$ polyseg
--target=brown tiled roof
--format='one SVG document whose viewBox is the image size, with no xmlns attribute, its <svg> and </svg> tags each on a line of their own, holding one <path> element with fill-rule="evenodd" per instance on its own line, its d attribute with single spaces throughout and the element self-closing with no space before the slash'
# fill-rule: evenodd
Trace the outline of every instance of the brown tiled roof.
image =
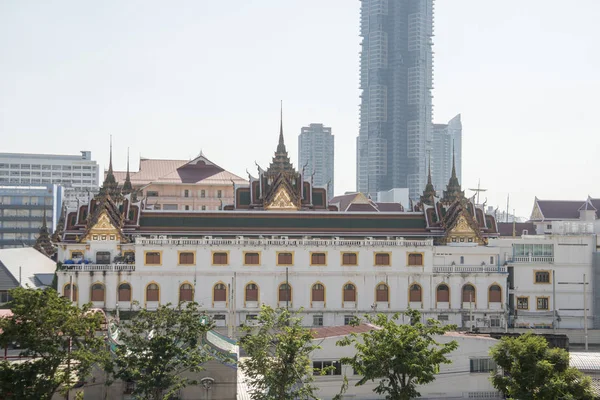
<svg viewBox="0 0 600 400">
<path fill-rule="evenodd" d="M 361 324 L 356 326 L 348 325 L 340 326 L 322 327 L 310 329 L 314 338 L 317 339 L 340 336 L 344 336 L 353 333 L 362 333 L 370 331 L 378 328 L 373 325 L 367 324 Z"/>
<path fill-rule="evenodd" d="M 348 205 L 348 208 L 344 211 L 351 212 L 378 212 L 377 208 L 374 207 L 373 204 L 355 203 Z"/>
<path fill-rule="evenodd" d="M 536 235 L 536 228 L 534 222 L 527 222 L 523 223 L 519 222 L 514 225 L 515 234 L 518 238 L 522 235 L 524 230 L 527 230 L 528 235 Z M 497 222 L 498 228 L 501 237 L 512 237 L 513 233 L 513 223 L 507 222 L 501 223 L 503 222 Z"/>
<path fill-rule="evenodd" d="M 381 212 L 400 212 L 404 211 L 403 205 L 399 203 L 385 202 L 377 202 L 376 204 L 375 202 L 377 209 Z"/>
<path fill-rule="evenodd" d="M 346 210 L 347 208 L 356 197 L 358 194 L 358 192 L 354 193 L 351 193 L 342 195 L 334 196 L 329 202 L 329 204 L 336 205 L 334 204 L 339 204 L 339 210 L 342 211 Z"/>
<path fill-rule="evenodd" d="M 579 209 L 584 203 L 584 201 L 556 200 L 537 200 L 537 203 L 543 215 L 545 220 L 552 219 L 558 220 L 563 219 L 579 219 Z"/>
</svg>

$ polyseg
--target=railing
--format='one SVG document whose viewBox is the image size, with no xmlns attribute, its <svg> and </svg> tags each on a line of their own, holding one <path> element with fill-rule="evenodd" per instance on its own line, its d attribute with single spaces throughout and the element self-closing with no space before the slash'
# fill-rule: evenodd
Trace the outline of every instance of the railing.
<svg viewBox="0 0 600 400">
<path fill-rule="evenodd" d="M 495 266 L 491 265 L 477 266 L 466 266 L 462 265 L 460 266 L 433 266 L 433 273 L 446 273 L 450 274 L 459 273 L 507 273 L 507 266 Z"/>
<path fill-rule="evenodd" d="M 311 238 L 307 239 L 261 238 L 234 238 L 230 239 L 216 238 L 188 239 L 183 238 L 179 239 L 167 238 L 136 238 L 136 245 L 169 246 L 225 246 L 229 245 L 248 246 L 308 246 L 312 247 L 327 246 L 362 247 L 368 246 L 375 247 L 418 247 L 433 246 L 433 239 L 417 240 L 406 240 L 402 238 L 390 239 L 315 239 Z"/>
<path fill-rule="evenodd" d="M 508 260 L 508 262 L 519 263 L 529 263 L 533 262 L 540 263 L 553 263 L 554 261 L 554 257 L 552 256 L 515 256 Z"/>
<path fill-rule="evenodd" d="M 105 272 L 120 272 L 118 271 L 126 272 L 135 271 L 135 264 L 69 264 L 63 264 L 62 269 L 68 271 L 78 271 Z"/>
</svg>

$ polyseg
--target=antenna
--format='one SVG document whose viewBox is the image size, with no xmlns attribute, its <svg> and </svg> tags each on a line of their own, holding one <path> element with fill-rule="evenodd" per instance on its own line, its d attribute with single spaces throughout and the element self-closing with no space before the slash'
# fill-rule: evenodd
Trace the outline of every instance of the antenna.
<svg viewBox="0 0 600 400">
<path fill-rule="evenodd" d="M 468 189 L 477 193 L 477 204 L 479 204 L 479 202 L 480 192 L 484 192 L 488 190 L 486 189 L 482 189 L 480 185 L 480 180 L 479 178 L 477 188 L 475 189 Z"/>
</svg>

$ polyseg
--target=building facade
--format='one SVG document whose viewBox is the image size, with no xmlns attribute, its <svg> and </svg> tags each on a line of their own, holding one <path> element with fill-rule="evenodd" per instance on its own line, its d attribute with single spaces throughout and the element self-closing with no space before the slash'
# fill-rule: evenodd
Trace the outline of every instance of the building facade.
<svg viewBox="0 0 600 400">
<path fill-rule="evenodd" d="M 310 175 L 314 186 L 327 188 L 329 198 L 333 197 L 334 193 L 334 138 L 330 127 L 326 127 L 322 124 L 311 124 L 307 127 L 302 127 L 301 132 L 298 138 L 298 153 L 299 167 L 303 170 L 305 174 Z"/>
<path fill-rule="evenodd" d="M 21 247 L 34 246 L 42 228 L 45 224 L 51 232 L 55 230 L 61 211 L 63 200 L 63 187 L 53 184 L 9 184 L 0 186 L 0 248 Z"/>
<path fill-rule="evenodd" d="M 433 124 L 433 138 L 431 156 L 431 168 L 432 180 L 435 187 L 441 189 L 452 175 L 453 157 L 457 177 L 461 182 L 462 162 L 462 128 L 461 117 L 460 114 L 453 118 L 446 124 Z"/>
<path fill-rule="evenodd" d="M 65 202 L 75 204 L 78 198 L 88 200 L 98 192 L 100 175 L 97 162 L 92 160 L 90 151 L 81 151 L 81 155 L 35 154 L 9 153 L 0 153 L 0 185 L 29 185 L 36 186 L 52 184 L 57 184 L 65 187 L 64 194 Z"/>
<path fill-rule="evenodd" d="M 433 33 L 433 0 L 361 0 L 360 35 L 362 39 L 360 59 L 360 86 L 361 90 L 360 129 L 357 141 L 357 191 L 370 194 L 373 198 L 378 191 L 384 191 L 394 188 L 409 188 L 411 199 L 416 201 L 426 182 L 427 174 L 426 154 L 431 145 L 433 65 L 432 41 Z"/>
</svg>

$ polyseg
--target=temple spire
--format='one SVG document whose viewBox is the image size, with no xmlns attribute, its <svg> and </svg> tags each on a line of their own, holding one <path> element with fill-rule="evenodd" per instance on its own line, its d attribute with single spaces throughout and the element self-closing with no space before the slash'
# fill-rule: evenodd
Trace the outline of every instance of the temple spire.
<svg viewBox="0 0 600 400">
<path fill-rule="evenodd" d="M 282 105 L 282 101 L 281 99 L 280 110 L 280 125 L 279 140 L 277 150 L 278 153 L 282 153 L 286 152 L 287 154 L 286 148 L 284 143 L 283 128 L 283 120 Z"/>
<path fill-rule="evenodd" d="M 46 256 L 51 257 L 56 251 L 52 243 L 50 238 L 50 234 L 47 227 L 47 222 L 46 209 L 44 206 L 43 212 L 43 216 L 42 225 L 39 230 L 39 234 L 33 247 L 40 252 Z"/>
<path fill-rule="evenodd" d="M 113 172 L 112 157 L 112 136 L 111 134 L 110 141 L 109 166 L 109 168 L 107 172 L 100 191 L 101 194 L 107 194 L 113 197 L 118 196 L 118 184 L 115 177 Z"/>
<path fill-rule="evenodd" d="M 280 172 L 295 172 L 295 171 L 289 159 L 288 153 L 286 149 L 284 141 L 283 128 L 283 122 L 282 103 L 281 101 L 280 118 L 280 127 L 279 138 L 277 148 L 275 154 L 271 163 L 266 173 L 276 174 Z"/>
<path fill-rule="evenodd" d="M 109 165 L 108 174 L 113 175 L 112 155 L 112 135 L 110 135 L 110 143 L 109 160 Z"/>
<path fill-rule="evenodd" d="M 455 144 L 453 140 L 452 157 L 452 172 L 451 177 L 456 178 L 455 160 Z"/>
<path fill-rule="evenodd" d="M 128 147 L 127 154 L 127 166 L 126 177 L 122 187 L 122 190 L 123 194 L 128 194 L 132 192 L 132 186 L 130 178 L 130 172 L 129 153 L 129 149 Z"/>
<path fill-rule="evenodd" d="M 431 154 L 429 154 L 428 169 L 428 178 L 426 186 L 424 191 L 420 199 L 420 200 L 422 204 L 433 205 L 434 201 L 433 202 L 433 198 L 436 194 L 435 189 L 432 183 L 431 168 Z"/>
<path fill-rule="evenodd" d="M 442 201 L 447 203 L 451 203 L 456 200 L 464 197 L 464 193 L 461 189 L 460 184 L 456 175 L 455 160 L 455 156 L 454 141 L 453 143 L 452 171 L 452 173 L 448 183 L 447 187 L 444 193 Z"/>
</svg>

